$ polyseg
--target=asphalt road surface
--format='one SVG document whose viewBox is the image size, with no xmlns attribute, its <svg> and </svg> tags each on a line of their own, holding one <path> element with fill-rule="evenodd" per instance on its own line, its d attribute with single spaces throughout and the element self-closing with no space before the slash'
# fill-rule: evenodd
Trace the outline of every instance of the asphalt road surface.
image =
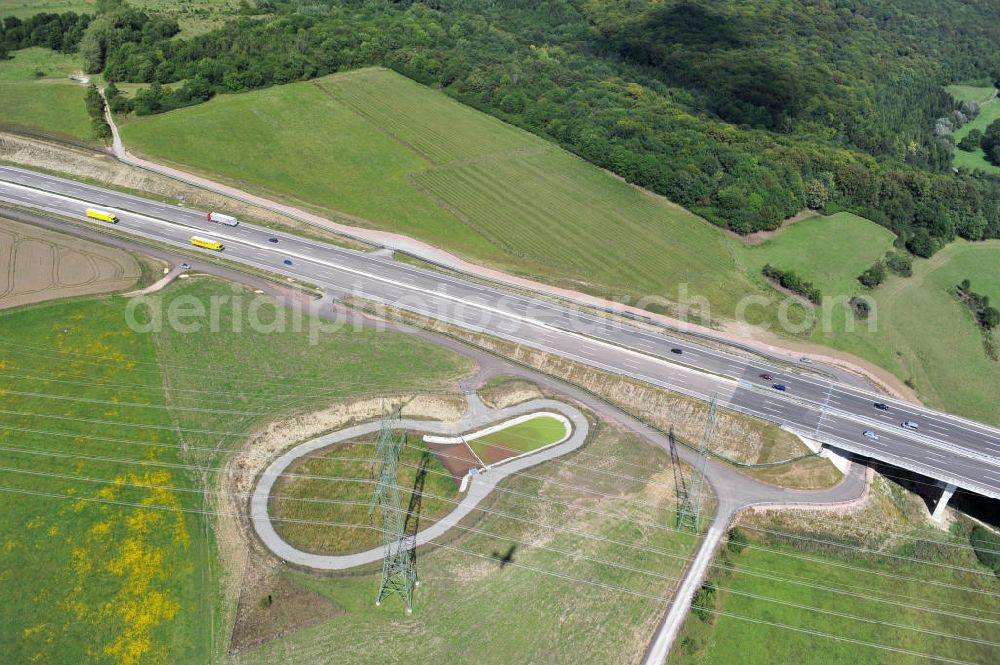
<svg viewBox="0 0 1000 665">
<path fill-rule="evenodd" d="M 764 360 L 745 358 L 658 332 L 645 331 L 604 317 L 401 263 L 385 257 L 344 249 L 316 241 L 245 224 L 233 228 L 208 221 L 205 212 L 166 204 L 30 171 L 0 165 L 0 200 L 85 220 L 88 206 L 111 210 L 121 219 L 116 228 L 142 238 L 191 249 L 190 236 L 197 235 L 221 241 L 226 259 L 312 283 L 326 289 L 350 293 L 549 352 L 602 369 L 705 400 L 716 395 L 720 406 L 775 422 L 799 434 L 836 447 L 906 468 L 992 498 L 1000 498 L 1000 429 L 925 408 Z M 901 428 L 903 420 L 919 423 L 919 432 Z M 878 441 L 861 435 L 866 429 L 877 433 Z M 876 401 L 888 404 L 888 412 L 873 408 Z M 786 386 L 784 392 L 773 388 L 774 383 Z"/>
</svg>

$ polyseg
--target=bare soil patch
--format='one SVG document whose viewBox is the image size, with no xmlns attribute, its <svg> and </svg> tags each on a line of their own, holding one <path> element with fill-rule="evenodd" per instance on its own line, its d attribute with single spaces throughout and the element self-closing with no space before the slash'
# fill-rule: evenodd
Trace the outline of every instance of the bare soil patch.
<svg viewBox="0 0 1000 665">
<path fill-rule="evenodd" d="M 304 588 L 289 578 L 278 569 L 273 569 L 260 578 L 244 584 L 240 597 L 228 652 L 233 655 L 283 637 L 296 631 L 331 619 L 344 613 L 342 609 L 317 592 Z"/>
<path fill-rule="evenodd" d="M 479 461 L 465 444 L 445 444 L 425 442 L 426 446 L 450 472 L 457 486 L 470 469 L 481 466 Z"/>
<path fill-rule="evenodd" d="M 69 297 L 83 296 L 122 290 L 134 284 L 141 277 L 141 269 L 134 259 L 123 251 L 0 217 L 0 309 Z"/>
<path fill-rule="evenodd" d="M 810 209 L 806 209 L 793 216 L 784 220 L 780 226 L 776 229 L 767 231 L 760 231 L 745 235 L 740 235 L 726 229 L 726 234 L 736 238 L 748 245 L 754 246 L 759 245 L 774 237 L 783 231 L 789 226 L 798 222 L 815 217 L 820 216 L 818 211 Z"/>
<path fill-rule="evenodd" d="M 497 410 L 506 408 L 544 396 L 541 390 L 533 383 L 514 377 L 497 377 L 486 384 L 479 392 L 481 400 L 488 406 Z"/>
</svg>

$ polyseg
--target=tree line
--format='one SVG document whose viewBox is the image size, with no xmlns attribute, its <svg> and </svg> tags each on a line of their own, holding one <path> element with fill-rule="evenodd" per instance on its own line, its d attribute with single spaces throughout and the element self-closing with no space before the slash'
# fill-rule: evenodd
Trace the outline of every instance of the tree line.
<svg viewBox="0 0 1000 665">
<path fill-rule="evenodd" d="M 90 15 L 68 12 L 63 14 L 49 13 L 38 13 L 26 19 L 11 16 L 0 20 L 0 59 L 7 59 L 11 51 L 31 47 L 43 47 L 66 53 L 75 53 L 91 19 Z"/>
<path fill-rule="evenodd" d="M 586 159 L 681 204 L 717 224 L 741 233 L 772 229 L 804 208 L 853 211 L 893 230 L 913 253 L 926 257 L 959 235 L 972 240 L 1000 236 L 1000 181 L 985 173 L 950 172 L 953 139 L 935 133 L 936 120 L 962 111 L 941 85 L 957 78 L 1000 77 L 1000 54 L 981 45 L 1000 41 L 1000 8 L 983 0 L 827 0 L 671 1 L 653 4 L 573 0 L 470 2 L 466 0 L 405 1 L 317 0 L 311 3 L 268 2 L 266 15 L 240 16 L 205 34 L 179 39 L 175 22 L 119 4 L 106 4 L 84 33 L 80 47 L 88 72 L 101 71 L 108 80 L 150 84 L 131 99 L 116 101 L 119 112 L 156 113 L 207 100 L 216 94 L 246 91 L 368 65 L 382 65 L 555 142 Z"/>
<path fill-rule="evenodd" d="M 793 271 L 780 269 L 769 263 L 762 268 L 762 274 L 769 279 L 778 283 L 784 288 L 803 297 L 816 304 L 820 304 L 822 300 L 822 292 L 810 282 L 804 279 Z"/>
</svg>

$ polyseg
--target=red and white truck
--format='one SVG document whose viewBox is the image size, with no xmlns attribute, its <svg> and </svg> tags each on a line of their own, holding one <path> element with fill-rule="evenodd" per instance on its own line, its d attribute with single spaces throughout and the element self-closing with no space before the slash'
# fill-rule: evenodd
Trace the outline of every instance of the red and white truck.
<svg viewBox="0 0 1000 665">
<path fill-rule="evenodd" d="M 206 218 L 210 221 L 230 226 L 237 226 L 239 222 L 237 218 L 216 212 L 209 212 Z"/>
</svg>

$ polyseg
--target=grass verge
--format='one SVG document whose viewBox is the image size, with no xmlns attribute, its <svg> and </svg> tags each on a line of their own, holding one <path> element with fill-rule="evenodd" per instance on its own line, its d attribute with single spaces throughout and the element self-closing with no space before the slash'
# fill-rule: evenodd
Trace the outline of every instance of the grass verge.
<svg viewBox="0 0 1000 665">
<path fill-rule="evenodd" d="M 864 508 L 844 516 L 791 512 L 748 515 L 739 521 L 746 545 L 724 547 L 718 555 L 708 583 L 715 591 L 702 591 L 695 604 L 710 609 L 690 612 L 669 662 L 673 664 L 755 663 L 796 662 L 804 665 L 819 664 L 928 662 L 914 653 L 966 662 L 991 662 L 997 653 L 995 623 L 1000 610 L 1000 583 L 988 568 L 979 564 L 968 543 L 969 520 L 961 518 L 946 535 L 928 524 L 924 503 L 904 489 L 876 475 L 871 497 Z M 840 639 L 813 635 L 809 630 L 835 635 Z M 781 628 L 761 622 L 783 624 L 798 629 Z M 759 527 L 789 535 L 760 532 Z M 710 610 L 720 611 L 735 616 L 717 615 Z M 852 640 L 883 646 L 869 646 Z"/>
</svg>

